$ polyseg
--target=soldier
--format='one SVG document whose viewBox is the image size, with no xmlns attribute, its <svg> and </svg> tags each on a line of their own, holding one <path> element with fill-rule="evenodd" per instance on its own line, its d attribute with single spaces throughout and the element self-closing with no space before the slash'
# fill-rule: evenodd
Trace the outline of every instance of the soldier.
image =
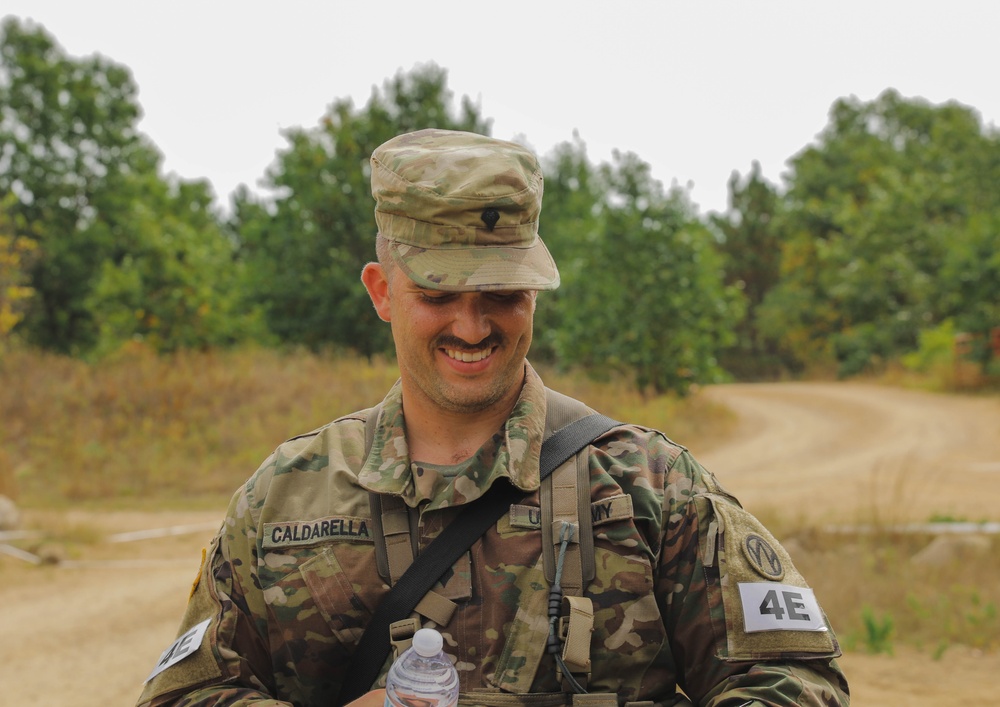
<svg viewBox="0 0 1000 707">
<path fill-rule="evenodd" d="M 359 411 L 282 444 L 234 496 L 223 526 L 210 546 L 176 642 L 164 652 L 139 701 L 143 705 L 344 704 L 356 646 L 376 609 L 404 568 L 467 506 L 512 484 L 523 496 L 469 548 L 418 605 L 414 621 L 392 624 L 397 648 L 418 625 L 437 627 L 460 674 L 463 705 L 529 705 L 848 705 L 848 686 L 836 662 L 840 647 L 813 594 L 780 545 L 687 451 L 656 430 L 622 423 L 592 441 L 540 485 L 542 439 L 561 424 L 590 410 L 546 388 L 527 360 L 537 292 L 558 287 L 559 271 L 538 235 L 543 179 L 535 156 L 519 145 L 461 132 L 425 130 L 390 139 L 371 156 L 377 262 L 366 264 L 361 277 L 380 318 L 391 325 L 401 377 L 376 408 Z M 378 704 L 391 655 L 382 666 L 362 703 Z M 548 593 L 556 577 L 567 595 L 550 617 Z"/>
</svg>

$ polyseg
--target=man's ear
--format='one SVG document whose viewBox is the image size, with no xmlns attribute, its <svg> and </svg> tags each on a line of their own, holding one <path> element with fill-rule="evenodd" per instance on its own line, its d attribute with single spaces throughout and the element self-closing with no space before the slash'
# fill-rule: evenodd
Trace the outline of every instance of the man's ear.
<svg viewBox="0 0 1000 707">
<path fill-rule="evenodd" d="M 378 315 L 380 319 L 386 322 L 391 322 L 391 314 L 389 298 L 389 285 L 388 278 L 382 266 L 374 262 L 369 262 L 363 269 L 361 277 Z"/>
</svg>

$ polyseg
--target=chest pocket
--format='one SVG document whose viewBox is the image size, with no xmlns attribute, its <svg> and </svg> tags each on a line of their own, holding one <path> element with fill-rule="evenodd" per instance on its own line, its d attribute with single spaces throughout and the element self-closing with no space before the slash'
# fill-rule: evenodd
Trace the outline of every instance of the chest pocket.
<svg viewBox="0 0 1000 707">
<path fill-rule="evenodd" d="M 270 617 L 269 634 L 272 652 L 278 661 L 278 656 L 291 650 L 296 643 L 319 641 L 328 643 L 335 654 L 349 654 L 359 639 L 372 614 L 373 609 L 388 591 L 375 569 L 374 554 L 370 545 L 345 542 L 329 542 L 317 547 L 289 548 L 282 552 L 266 552 L 263 558 L 264 567 L 260 573 L 264 582 L 263 593 Z"/>
</svg>

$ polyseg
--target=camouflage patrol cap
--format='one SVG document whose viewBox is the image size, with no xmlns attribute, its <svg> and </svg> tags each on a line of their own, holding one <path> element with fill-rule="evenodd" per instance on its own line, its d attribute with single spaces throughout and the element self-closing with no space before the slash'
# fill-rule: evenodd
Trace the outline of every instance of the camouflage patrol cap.
<svg viewBox="0 0 1000 707">
<path fill-rule="evenodd" d="M 425 288 L 450 291 L 551 290 L 559 286 L 558 268 L 537 233 L 543 190 L 543 178 L 535 155 L 520 145 L 466 132 L 428 129 L 397 136 L 376 149 L 371 158 L 371 181 L 378 232 L 389 241 L 392 260 L 415 283 Z"/>
</svg>

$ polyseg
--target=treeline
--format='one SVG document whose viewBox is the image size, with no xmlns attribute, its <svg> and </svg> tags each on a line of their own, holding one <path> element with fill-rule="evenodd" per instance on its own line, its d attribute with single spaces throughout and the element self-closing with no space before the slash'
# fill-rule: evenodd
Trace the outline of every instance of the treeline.
<svg viewBox="0 0 1000 707">
<path fill-rule="evenodd" d="M 954 103 L 935 105 L 888 90 L 872 102 L 838 99 L 817 141 L 790 158 L 782 187 L 765 181 L 757 164 L 729 179 L 730 207 L 725 214 L 702 215 L 683 189 L 662 187 L 640 156 L 627 152 L 595 166 L 577 135 L 542 157 L 546 185 L 541 232 L 561 267 L 563 287 L 540 298 L 533 358 L 561 367 L 626 374 L 644 389 L 685 392 L 692 383 L 796 374 L 817 367 L 852 375 L 904 358 L 915 367 L 950 351 L 955 333 L 967 333 L 969 356 L 988 371 L 1000 372 L 989 333 L 1000 324 L 1000 136 L 970 108 Z M 445 70 L 431 64 L 389 78 L 362 107 L 337 99 L 314 127 L 287 131 L 287 144 L 263 178 L 264 196 L 237 189 L 227 214 L 216 209 L 208 182 L 162 176 L 160 152 L 137 128 L 140 110 L 129 69 L 102 57 L 70 58 L 43 28 L 8 17 L 0 28 L 0 342 L 16 339 L 30 346 L 80 357 L 102 357 L 137 339 L 158 351 L 254 344 L 354 351 L 369 356 L 392 351 L 388 328 L 378 321 L 359 279 L 360 268 L 374 256 L 374 225 L 368 159 L 375 146 L 401 132 L 432 126 L 490 133 L 491 123 L 466 96 L 455 102 Z"/>
</svg>

